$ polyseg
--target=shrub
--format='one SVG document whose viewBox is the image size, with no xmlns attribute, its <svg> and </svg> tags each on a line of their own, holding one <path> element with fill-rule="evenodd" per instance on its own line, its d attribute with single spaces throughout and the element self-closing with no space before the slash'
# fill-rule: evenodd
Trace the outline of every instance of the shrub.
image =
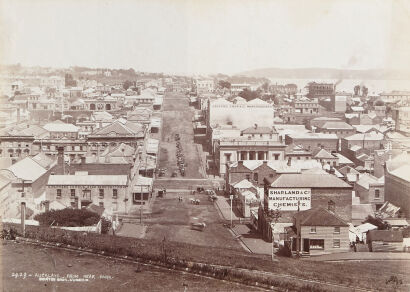
<svg viewBox="0 0 410 292">
<path fill-rule="evenodd" d="M 81 209 L 77 209 L 68 208 L 60 210 L 53 210 L 46 212 L 38 214 L 33 218 L 39 222 L 41 226 L 50 226 L 52 223 L 54 227 L 55 226 L 75 227 L 82 226 L 91 226 L 97 224 L 101 217 L 96 213 L 87 210 Z"/>
<path fill-rule="evenodd" d="M 282 246 L 282 244 L 279 248 L 279 249 L 276 254 L 279 256 L 287 257 L 291 257 L 292 254 L 290 248 L 286 245 Z"/>
<path fill-rule="evenodd" d="M 109 231 L 111 227 L 111 222 L 105 218 L 103 217 L 101 217 L 101 233 L 103 234 L 107 234 Z"/>
</svg>

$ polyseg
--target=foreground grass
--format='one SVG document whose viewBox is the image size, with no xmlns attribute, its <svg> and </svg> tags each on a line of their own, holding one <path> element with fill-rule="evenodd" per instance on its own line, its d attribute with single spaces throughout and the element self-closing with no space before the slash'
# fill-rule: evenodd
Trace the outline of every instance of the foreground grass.
<svg viewBox="0 0 410 292">
<path fill-rule="evenodd" d="M 163 242 L 153 240 L 118 237 L 96 234 L 90 234 L 84 235 L 80 233 L 42 227 L 27 226 L 26 237 L 50 242 L 56 242 L 86 248 L 94 249 L 117 255 L 125 255 L 143 260 L 150 260 L 174 264 L 182 263 L 189 266 L 189 262 L 200 263 L 271 272 L 278 274 L 287 274 L 304 279 L 341 284 L 346 286 L 363 288 L 371 290 L 390 290 L 385 281 L 393 275 L 398 275 L 404 282 L 403 288 L 409 281 L 410 271 L 408 262 L 398 263 L 375 261 L 359 263 L 355 262 L 335 263 L 316 262 L 286 258 L 278 258 L 277 262 L 272 262 L 269 256 L 250 254 L 240 250 L 198 246 L 184 243 L 167 241 Z M 298 291 L 301 287 L 297 285 L 292 281 L 284 281 L 268 282 L 273 285 Z M 203 271 L 206 267 L 190 264 L 193 270 Z M 247 278 L 250 274 L 242 274 L 239 269 L 235 277 Z M 320 290 L 320 286 L 305 287 L 306 290 Z M 224 278 L 228 276 L 226 271 L 217 277 Z M 260 275 L 260 281 L 264 281 L 264 277 Z M 18 225 L 12 226 L 18 230 Z"/>
</svg>

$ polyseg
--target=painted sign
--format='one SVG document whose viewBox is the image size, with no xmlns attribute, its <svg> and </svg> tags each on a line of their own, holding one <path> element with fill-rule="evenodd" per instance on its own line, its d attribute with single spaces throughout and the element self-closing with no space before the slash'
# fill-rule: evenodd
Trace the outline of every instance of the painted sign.
<svg viewBox="0 0 410 292">
<path fill-rule="evenodd" d="M 273 210 L 278 209 L 284 211 L 297 211 L 299 206 L 299 211 L 311 209 L 311 188 L 270 188 L 268 198 L 269 198 L 268 202 L 269 209 Z"/>
</svg>

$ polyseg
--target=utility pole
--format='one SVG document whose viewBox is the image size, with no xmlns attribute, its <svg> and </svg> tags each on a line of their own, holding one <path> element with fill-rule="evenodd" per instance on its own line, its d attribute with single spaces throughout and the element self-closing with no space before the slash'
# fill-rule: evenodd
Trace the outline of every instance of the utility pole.
<svg viewBox="0 0 410 292">
<path fill-rule="evenodd" d="M 25 236 L 25 218 L 26 208 L 26 204 L 27 203 L 23 202 L 21 204 L 21 218 L 22 234 L 24 238 Z"/>
<path fill-rule="evenodd" d="M 230 195 L 230 224 L 231 228 L 233 227 L 232 224 L 233 226 L 232 221 L 232 207 L 233 195 Z"/>
<path fill-rule="evenodd" d="M 142 216 L 143 196 L 142 183 L 141 185 L 141 189 L 140 200 L 141 198 L 140 207 L 140 223 L 142 226 Z"/>
</svg>

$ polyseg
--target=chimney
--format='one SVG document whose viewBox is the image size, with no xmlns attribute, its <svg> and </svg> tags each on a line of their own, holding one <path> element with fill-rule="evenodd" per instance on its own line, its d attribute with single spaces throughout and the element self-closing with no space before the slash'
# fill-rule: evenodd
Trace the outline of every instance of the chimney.
<svg viewBox="0 0 410 292">
<path fill-rule="evenodd" d="M 331 213 L 335 213 L 335 202 L 331 200 L 329 200 L 328 203 L 328 211 L 333 212 Z"/>
<path fill-rule="evenodd" d="M 290 166 L 292 165 L 292 161 L 291 157 L 288 157 L 288 160 L 287 165 Z"/>
<path fill-rule="evenodd" d="M 359 180 L 360 176 L 360 174 L 358 172 L 356 175 L 356 182 Z"/>
<path fill-rule="evenodd" d="M 257 129 L 258 126 L 255 122 L 254 127 L 254 129 Z"/>
<path fill-rule="evenodd" d="M 62 146 L 58 146 L 60 147 L 57 147 L 58 154 L 57 155 L 57 164 L 59 167 L 63 167 L 64 165 L 64 147 Z"/>
</svg>

